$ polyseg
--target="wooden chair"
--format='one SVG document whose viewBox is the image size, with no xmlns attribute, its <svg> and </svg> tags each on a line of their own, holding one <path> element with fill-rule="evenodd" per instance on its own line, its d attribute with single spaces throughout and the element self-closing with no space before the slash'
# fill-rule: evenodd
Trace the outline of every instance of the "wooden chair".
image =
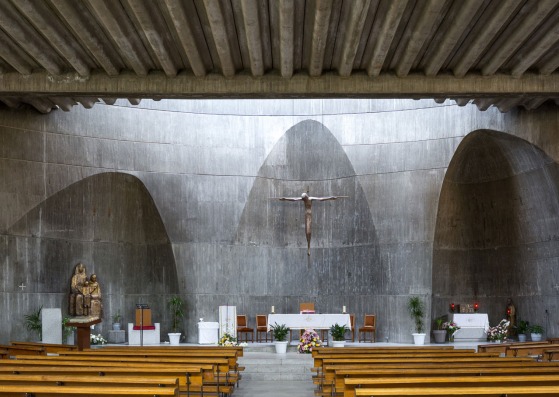
<svg viewBox="0 0 559 397">
<path fill-rule="evenodd" d="M 268 343 L 268 337 L 272 343 L 273 341 L 273 336 L 272 332 L 268 330 L 267 316 L 265 315 L 256 315 L 256 341 L 258 342 L 262 342 L 262 339 L 261 334 L 264 333 L 264 341 Z"/>
<path fill-rule="evenodd" d="M 371 335 L 371 342 L 376 342 L 376 315 L 370 314 L 366 314 L 364 318 L 364 323 L 363 327 L 359 328 L 358 334 L 359 342 L 361 342 L 361 336 L 363 333 L 363 342 L 367 342 L 367 334 L 370 333 Z"/>
<path fill-rule="evenodd" d="M 351 335 L 351 337 L 350 339 L 346 338 L 346 340 L 351 340 L 351 342 L 354 342 L 355 338 L 354 336 L 355 332 L 355 316 L 354 314 L 350 314 L 350 323 L 351 329 L 352 330 L 348 331 Z"/>
<path fill-rule="evenodd" d="M 239 343 L 243 341 L 243 333 L 244 335 L 244 341 L 248 343 L 248 337 L 250 334 L 250 341 L 254 343 L 254 329 L 249 327 L 248 328 L 247 317 L 246 315 L 237 315 L 237 339 Z"/>
</svg>

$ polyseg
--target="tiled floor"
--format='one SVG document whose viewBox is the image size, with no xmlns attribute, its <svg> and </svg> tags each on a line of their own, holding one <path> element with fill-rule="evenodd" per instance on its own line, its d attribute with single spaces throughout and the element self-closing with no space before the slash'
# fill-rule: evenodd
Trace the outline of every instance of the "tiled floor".
<svg viewBox="0 0 559 397">
<path fill-rule="evenodd" d="M 265 381 L 245 380 L 241 381 L 240 388 L 235 389 L 234 396 L 237 397 L 314 397 L 314 386 L 309 376 L 309 381 Z"/>
</svg>

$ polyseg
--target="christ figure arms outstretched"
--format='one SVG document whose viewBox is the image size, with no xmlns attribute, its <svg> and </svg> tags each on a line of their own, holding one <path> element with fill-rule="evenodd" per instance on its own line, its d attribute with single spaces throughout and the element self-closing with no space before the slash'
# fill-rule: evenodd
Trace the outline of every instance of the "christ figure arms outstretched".
<svg viewBox="0 0 559 397">
<path fill-rule="evenodd" d="M 312 201 L 322 201 L 335 200 L 339 198 L 346 198 L 350 196 L 338 196 L 316 197 L 308 196 L 308 193 L 304 193 L 299 197 L 283 197 L 278 199 L 281 201 L 303 201 L 305 208 L 305 230 L 308 248 L 307 255 L 310 256 L 311 227 L 312 223 Z"/>
</svg>

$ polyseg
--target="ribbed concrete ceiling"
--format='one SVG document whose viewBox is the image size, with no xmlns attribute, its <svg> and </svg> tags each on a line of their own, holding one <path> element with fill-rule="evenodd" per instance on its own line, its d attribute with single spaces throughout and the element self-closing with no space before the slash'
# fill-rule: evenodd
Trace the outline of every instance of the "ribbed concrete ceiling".
<svg viewBox="0 0 559 397">
<path fill-rule="evenodd" d="M 111 103 L 118 98 L 128 98 L 135 104 L 142 98 L 308 98 L 330 97 L 454 99 L 461 106 L 473 101 L 482 110 L 494 105 L 504 112 L 519 104 L 531 110 L 549 99 L 559 103 L 559 0 L 68 0 L 1 0 L 0 5 L 0 100 L 12 108 L 27 103 L 44 113 L 56 108 L 68 110 L 77 103 L 89 108 L 100 100 Z"/>
</svg>

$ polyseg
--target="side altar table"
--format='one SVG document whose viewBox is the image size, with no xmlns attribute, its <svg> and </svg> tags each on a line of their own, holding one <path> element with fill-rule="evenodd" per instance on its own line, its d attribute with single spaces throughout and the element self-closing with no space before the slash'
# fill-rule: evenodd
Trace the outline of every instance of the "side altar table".
<svg viewBox="0 0 559 397">
<path fill-rule="evenodd" d="M 270 331 L 272 326 L 277 323 L 279 325 L 284 324 L 291 329 L 329 329 L 333 324 L 345 325 L 351 330 L 350 318 L 349 314 L 268 314 L 268 331 Z"/>
<path fill-rule="evenodd" d="M 489 325 L 488 315 L 485 313 L 456 313 L 450 315 L 449 318 L 461 328 L 454 333 L 454 341 L 457 342 L 463 341 L 464 342 L 485 342 L 487 338 L 486 330 L 487 332 Z"/>
</svg>

